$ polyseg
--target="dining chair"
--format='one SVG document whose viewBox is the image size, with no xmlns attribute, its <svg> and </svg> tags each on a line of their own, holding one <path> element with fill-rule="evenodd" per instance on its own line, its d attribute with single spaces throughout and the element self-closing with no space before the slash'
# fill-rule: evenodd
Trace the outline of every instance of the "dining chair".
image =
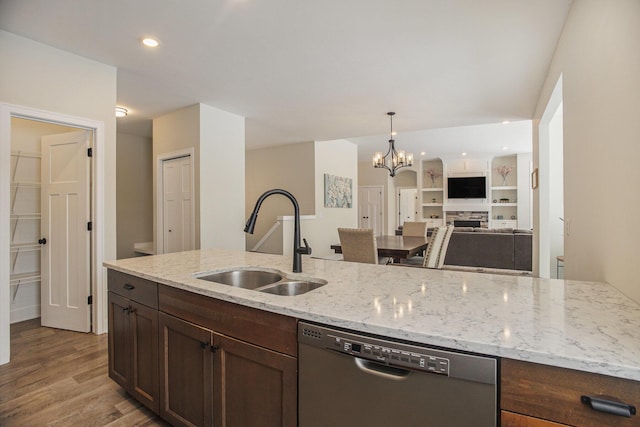
<svg viewBox="0 0 640 427">
<path fill-rule="evenodd" d="M 402 228 L 402 236 L 408 236 L 425 237 L 427 232 L 427 222 L 412 222 L 404 221 Z"/>
<path fill-rule="evenodd" d="M 358 229 L 338 228 L 338 232 L 344 261 L 378 264 L 378 256 L 376 240 L 373 229 Z"/>
<path fill-rule="evenodd" d="M 423 268 L 442 269 L 444 261 L 452 232 L 453 234 L 454 225 L 448 225 L 435 228 L 428 246 L 426 255 L 424 259 Z"/>
<path fill-rule="evenodd" d="M 402 237 L 426 237 L 427 233 L 427 222 L 415 222 L 405 221 L 402 226 Z M 418 265 L 422 265 L 424 261 L 424 251 L 422 251 L 417 255 L 409 258 L 405 260 L 411 264 Z"/>
</svg>

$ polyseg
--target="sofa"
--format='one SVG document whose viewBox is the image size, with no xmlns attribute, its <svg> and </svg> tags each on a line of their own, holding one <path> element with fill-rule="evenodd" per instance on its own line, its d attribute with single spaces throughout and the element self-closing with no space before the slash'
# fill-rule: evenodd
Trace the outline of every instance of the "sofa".
<svg viewBox="0 0 640 427">
<path fill-rule="evenodd" d="M 525 271 L 532 272 L 532 232 L 528 230 L 508 229 L 494 229 L 463 227 L 456 227 L 450 239 L 444 262 L 444 266 L 454 266 Z"/>
</svg>

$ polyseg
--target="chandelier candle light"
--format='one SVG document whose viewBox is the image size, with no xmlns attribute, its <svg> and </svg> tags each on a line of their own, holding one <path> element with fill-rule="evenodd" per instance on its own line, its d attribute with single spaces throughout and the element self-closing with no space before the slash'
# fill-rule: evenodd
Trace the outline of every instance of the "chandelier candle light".
<svg viewBox="0 0 640 427">
<path fill-rule="evenodd" d="M 373 166 L 376 168 L 384 168 L 388 170 L 391 177 L 395 176 L 398 169 L 412 166 L 413 162 L 413 153 L 405 153 L 405 150 L 396 151 L 394 137 L 395 133 L 393 130 L 393 117 L 396 112 L 389 112 L 386 114 L 390 117 L 391 129 L 389 143 L 389 148 L 386 154 L 383 157 L 382 152 L 375 152 L 373 156 Z"/>
</svg>

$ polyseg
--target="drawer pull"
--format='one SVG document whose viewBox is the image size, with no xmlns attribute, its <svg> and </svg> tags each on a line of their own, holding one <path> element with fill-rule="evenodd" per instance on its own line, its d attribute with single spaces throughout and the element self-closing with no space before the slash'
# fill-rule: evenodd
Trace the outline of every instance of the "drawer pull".
<svg viewBox="0 0 640 427">
<path fill-rule="evenodd" d="M 132 285 L 127 283 L 123 286 L 125 290 L 131 290 L 135 289 L 135 286 Z"/>
<path fill-rule="evenodd" d="M 618 400 L 618 399 L 608 396 L 604 396 L 600 395 L 596 396 L 591 396 L 581 395 L 581 402 L 588 405 L 595 410 L 629 418 L 631 416 L 636 414 L 636 408 L 632 405 L 627 404 Z"/>
</svg>

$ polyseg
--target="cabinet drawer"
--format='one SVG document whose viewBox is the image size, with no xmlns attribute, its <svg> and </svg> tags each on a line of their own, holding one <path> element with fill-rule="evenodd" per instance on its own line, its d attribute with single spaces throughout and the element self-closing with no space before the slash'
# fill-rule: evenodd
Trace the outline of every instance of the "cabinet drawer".
<svg viewBox="0 0 640 427">
<path fill-rule="evenodd" d="M 151 281 L 127 274 L 113 270 L 108 270 L 108 290 L 115 293 L 145 305 L 152 308 L 158 308 L 158 295 L 157 284 Z"/>
<path fill-rule="evenodd" d="M 514 413 L 502 410 L 501 413 L 501 427 L 568 427 L 567 425 L 554 422 L 519 414 Z"/>
<path fill-rule="evenodd" d="M 197 325 L 213 330 L 222 334 L 282 353 L 297 357 L 297 319 L 290 317 L 215 299 L 168 286 L 162 285 L 159 288 L 159 309 L 164 312 Z"/>
<path fill-rule="evenodd" d="M 593 410 L 588 405 L 581 402 L 581 395 L 593 396 L 598 395 L 609 396 L 639 408 L 640 404 L 640 382 L 568 369 L 506 359 L 501 360 L 501 409 L 574 426 L 602 426 L 606 425 L 627 426 L 640 426 L 640 415 L 633 415 L 629 418 Z"/>
</svg>

